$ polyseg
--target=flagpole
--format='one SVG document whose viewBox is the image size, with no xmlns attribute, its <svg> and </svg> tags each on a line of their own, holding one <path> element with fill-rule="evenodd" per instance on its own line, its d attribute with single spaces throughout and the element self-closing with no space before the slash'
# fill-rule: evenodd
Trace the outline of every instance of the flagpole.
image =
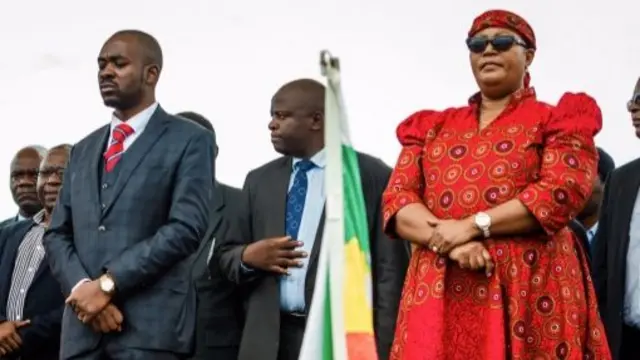
<svg viewBox="0 0 640 360">
<path fill-rule="evenodd" d="M 324 239 L 328 241 L 330 296 L 331 302 L 333 345 L 333 355 L 335 360 L 347 359 L 344 319 L 344 301 L 343 297 L 344 275 L 342 271 L 345 267 L 343 250 L 345 233 L 344 223 L 343 175 L 342 152 L 341 105 L 338 98 L 340 82 L 340 71 L 338 58 L 332 56 L 329 51 L 323 50 L 320 55 L 320 63 L 322 75 L 326 77 L 327 85 L 325 96 L 325 119 L 324 123 L 326 159 L 325 176 L 326 199 Z"/>
</svg>

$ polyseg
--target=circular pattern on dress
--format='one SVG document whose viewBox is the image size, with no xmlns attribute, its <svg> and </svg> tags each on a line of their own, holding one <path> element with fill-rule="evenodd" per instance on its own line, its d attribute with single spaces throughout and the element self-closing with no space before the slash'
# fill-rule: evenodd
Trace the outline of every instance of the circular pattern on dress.
<svg viewBox="0 0 640 360">
<path fill-rule="evenodd" d="M 458 201 L 461 206 L 467 208 L 472 208 L 476 206 L 478 202 L 480 197 L 480 193 L 478 187 L 473 185 L 467 185 L 458 195 Z"/>
<path fill-rule="evenodd" d="M 539 257 L 538 251 L 535 249 L 527 249 L 523 254 L 523 260 L 524 264 L 530 267 L 531 267 L 535 266 Z"/>
<path fill-rule="evenodd" d="M 551 267 L 550 276 L 557 279 L 566 276 L 566 264 L 560 259 L 555 259 L 550 263 Z"/>
<path fill-rule="evenodd" d="M 500 191 L 499 187 L 495 186 L 485 189 L 483 196 L 484 200 L 489 204 L 497 204 L 499 200 L 500 196 Z"/>
<path fill-rule="evenodd" d="M 555 303 L 553 299 L 549 296 L 545 295 L 539 297 L 536 301 L 536 310 L 541 314 L 546 316 L 547 315 L 551 314 L 555 308 Z"/>
<path fill-rule="evenodd" d="M 554 201 L 558 204 L 562 205 L 567 204 L 569 196 L 568 192 L 564 189 L 560 188 L 555 188 L 552 192 L 552 194 Z"/>
<path fill-rule="evenodd" d="M 525 342 L 527 343 L 527 347 L 530 348 L 537 348 L 539 345 L 541 340 L 541 336 L 539 332 L 535 329 L 531 328 L 529 328 L 526 335 L 525 336 Z"/>
<path fill-rule="evenodd" d="M 398 172 L 399 173 L 394 173 L 393 180 L 390 184 L 390 190 L 388 187 L 387 191 L 391 190 L 394 192 L 402 192 L 404 189 L 405 185 L 409 183 L 409 180 L 406 174 Z"/>
<path fill-rule="evenodd" d="M 480 179 L 481 179 L 484 174 L 486 167 L 483 162 L 476 162 L 465 168 L 463 175 L 464 179 L 468 182 L 475 182 Z"/>
<path fill-rule="evenodd" d="M 425 181 L 425 182 L 428 187 L 432 187 L 437 184 L 440 178 L 441 174 L 441 172 L 439 168 L 435 167 L 424 167 L 426 172 Z"/>
<path fill-rule="evenodd" d="M 507 198 L 505 199 L 512 198 L 515 194 L 515 187 L 514 182 L 507 178 L 500 181 L 498 185 L 499 191 L 502 198 Z"/>
<path fill-rule="evenodd" d="M 515 337 L 519 339 L 524 339 L 526 335 L 526 325 L 524 321 L 520 320 L 518 320 L 513 324 L 512 328 L 512 332 Z"/>
<path fill-rule="evenodd" d="M 457 164 L 454 164 L 450 166 L 444 171 L 443 179 L 442 177 L 442 183 L 446 185 L 451 185 L 457 182 L 458 178 L 459 179 L 463 172 L 463 168 L 462 166 Z"/>
<path fill-rule="evenodd" d="M 555 349 L 555 355 L 557 359 L 562 360 L 567 359 L 567 358 L 569 354 L 570 350 L 569 346 L 567 342 L 563 342 L 559 344 L 558 344 Z"/>
<path fill-rule="evenodd" d="M 501 155 L 506 155 L 513 151 L 515 147 L 515 145 L 514 141 L 509 139 L 505 139 L 505 140 L 500 141 L 495 144 L 494 149 L 495 152 Z"/>
<path fill-rule="evenodd" d="M 506 270 L 505 275 L 507 281 L 512 282 L 519 280 L 518 277 L 519 273 L 519 269 L 515 262 L 511 262 L 513 263 L 510 263 Z"/>
<path fill-rule="evenodd" d="M 553 339 L 559 339 L 564 334 L 564 330 L 563 325 L 564 323 L 561 318 L 557 316 L 554 316 L 544 322 L 543 327 L 543 332 L 546 337 Z"/>
<path fill-rule="evenodd" d="M 453 279 L 450 283 L 450 292 L 453 296 L 454 299 L 461 300 L 465 299 L 469 295 L 470 289 L 469 283 L 461 278 Z"/>
<path fill-rule="evenodd" d="M 447 148 L 445 144 L 441 142 L 437 142 L 437 143 L 434 142 L 431 146 L 426 152 L 427 157 L 430 162 L 437 162 L 441 160 L 446 154 L 446 152 Z"/>
<path fill-rule="evenodd" d="M 429 296 L 430 292 L 429 287 L 426 283 L 421 282 L 417 284 L 415 291 L 415 295 L 413 298 L 414 304 L 421 304 L 425 302 Z"/>
<path fill-rule="evenodd" d="M 488 297 L 488 289 L 486 285 L 484 284 L 476 284 L 473 288 L 473 300 L 477 303 L 483 304 L 487 299 Z"/>
<path fill-rule="evenodd" d="M 572 154 L 568 153 L 564 153 L 562 157 L 562 160 L 565 165 L 573 169 L 575 169 L 579 168 L 580 164 L 580 163 L 577 157 Z"/>
<path fill-rule="evenodd" d="M 425 203 L 428 209 L 430 210 L 434 209 L 436 205 L 436 201 L 435 196 L 432 192 L 430 192 L 426 194 L 426 199 Z"/>
<path fill-rule="evenodd" d="M 448 189 L 441 194 L 441 195 L 438 202 L 440 206 L 444 209 L 448 209 L 452 206 L 454 199 L 454 194 L 452 190 Z"/>
<path fill-rule="evenodd" d="M 520 124 L 516 124 L 509 127 L 505 128 L 502 129 L 501 134 L 504 136 L 514 137 L 518 135 L 524 130 L 524 126 Z"/>
<path fill-rule="evenodd" d="M 550 167 L 555 166 L 559 159 L 558 153 L 554 151 L 547 151 L 543 153 L 542 160 L 544 166 Z"/>
<path fill-rule="evenodd" d="M 437 299 L 443 298 L 445 291 L 444 279 L 440 276 L 434 283 L 431 287 L 431 289 L 430 294 L 435 298 L 439 298 Z"/>
<path fill-rule="evenodd" d="M 412 152 L 410 151 L 403 151 L 397 163 L 396 168 L 399 170 L 404 170 L 411 167 L 416 165 L 417 156 Z"/>
<path fill-rule="evenodd" d="M 449 156 L 454 160 L 459 160 L 463 158 L 466 154 L 468 149 L 466 145 L 457 145 L 449 149 Z"/>
<path fill-rule="evenodd" d="M 455 135 L 455 131 L 450 129 L 441 129 L 439 134 L 437 136 L 444 140 L 447 140 L 451 138 Z"/>
<path fill-rule="evenodd" d="M 510 165 L 508 161 L 504 159 L 500 159 L 496 161 L 489 167 L 489 174 L 492 180 L 493 179 L 500 179 L 505 177 L 509 175 Z"/>
<path fill-rule="evenodd" d="M 471 154 L 474 159 L 479 160 L 491 153 L 492 145 L 492 143 L 487 141 L 482 141 L 475 145 L 475 146 Z"/>
</svg>

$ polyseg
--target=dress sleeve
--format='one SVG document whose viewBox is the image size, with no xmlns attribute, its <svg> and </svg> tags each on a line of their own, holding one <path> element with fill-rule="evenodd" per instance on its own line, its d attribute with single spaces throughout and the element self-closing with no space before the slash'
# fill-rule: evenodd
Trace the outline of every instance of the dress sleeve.
<svg viewBox="0 0 640 360">
<path fill-rule="evenodd" d="M 551 235 L 565 227 L 572 218 L 583 208 L 591 194 L 593 180 L 597 173 L 598 154 L 594 142 L 594 136 L 602 129 L 602 119 L 601 110 L 594 99 L 583 93 L 577 94 L 565 93 L 552 111 L 547 123 L 542 126 L 544 142 L 539 175 L 534 183 L 530 184 L 518 197 L 521 201 L 537 219 L 546 233 Z"/>
<path fill-rule="evenodd" d="M 415 203 L 422 203 L 425 186 L 422 162 L 423 150 L 427 139 L 435 137 L 435 119 L 439 113 L 425 110 L 413 114 L 399 125 L 397 129 L 397 137 L 402 146 L 402 150 L 390 178 L 382 197 L 383 227 L 385 233 L 391 237 L 397 237 L 392 221 L 399 210 L 407 205 Z"/>
</svg>

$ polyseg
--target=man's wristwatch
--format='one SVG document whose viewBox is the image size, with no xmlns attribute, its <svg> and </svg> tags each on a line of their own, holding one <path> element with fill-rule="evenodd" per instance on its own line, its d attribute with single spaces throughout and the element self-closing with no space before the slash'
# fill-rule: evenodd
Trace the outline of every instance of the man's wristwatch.
<svg viewBox="0 0 640 360">
<path fill-rule="evenodd" d="M 491 218 L 487 213 L 483 212 L 478 212 L 474 217 L 474 223 L 476 227 L 480 230 L 485 238 L 489 238 L 491 234 L 490 232 L 491 222 Z"/>
<path fill-rule="evenodd" d="M 108 295 L 112 295 L 115 291 L 115 282 L 113 278 L 109 273 L 105 273 L 97 280 L 99 280 L 99 284 L 101 291 Z"/>
</svg>

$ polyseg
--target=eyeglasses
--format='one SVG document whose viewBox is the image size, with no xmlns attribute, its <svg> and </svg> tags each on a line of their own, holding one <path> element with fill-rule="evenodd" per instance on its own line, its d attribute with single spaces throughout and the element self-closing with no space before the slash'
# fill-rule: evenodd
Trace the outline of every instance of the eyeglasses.
<svg viewBox="0 0 640 360">
<path fill-rule="evenodd" d="M 526 43 L 518 39 L 514 36 L 510 35 L 499 35 L 493 38 L 489 38 L 484 36 L 478 36 L 467 38 L 466 41 L 467 46 L 470 51 L 477 54 L 483 53 L 485 51 L 489 44 L 497 51 L 502 52 L 507 51 L 515 45 L 521 46 L 525 48 L 528 47 Z"/>
</svg>

